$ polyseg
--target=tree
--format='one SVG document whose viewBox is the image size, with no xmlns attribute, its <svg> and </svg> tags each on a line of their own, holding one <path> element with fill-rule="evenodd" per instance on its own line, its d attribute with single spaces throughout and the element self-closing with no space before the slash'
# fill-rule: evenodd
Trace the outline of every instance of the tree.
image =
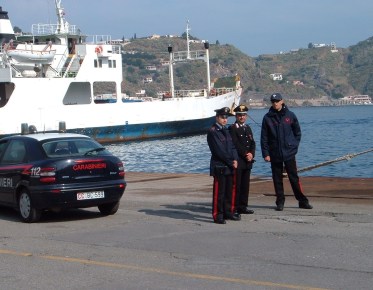
<svg viewBox="0 0 373 290">
<path fill-rule="evenodd" d="M 13 29 L 15 33 L 22 33 L 22 31 L 19 27 L 15 26 L 14 27 Z"/>
</svg>

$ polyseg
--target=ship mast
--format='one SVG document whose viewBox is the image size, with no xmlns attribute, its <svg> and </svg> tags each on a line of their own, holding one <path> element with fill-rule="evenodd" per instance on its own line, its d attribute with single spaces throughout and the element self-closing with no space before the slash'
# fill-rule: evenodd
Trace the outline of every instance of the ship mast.
<svg viewBox="0 0 373 290">
<path fill-rule="evenodd" d="M 191 31 L 189 24 L 189 20 L 187 20 L 186 32 L 187 42 L 187 59 L 190 59 L 190 45 L 189 34 L 190 29 Z"/>
<path fill-rule="evenodd" d="M 57 29 L 56 33 L 61 34 L 68 33 L 69 31 L 69 24 L 65 19 L 64 14 L 65 16 L 64 8 L 62 8 L 61 3 L 62 0 L 55 0 L 56 10 L 57 17 L 58 21 Z"/>
<path fill-rule="evenodd" d="M 173 49 L 171 45 L 168 46 L 168 51 L 170 60 L 169 63 L 169 70 L 170 92 L 172 97 L 175 97 L 175 91 L 173 73 L 173 67 L 174 63 L 178 62 L 182 62 L 196 60 L 203 60 L 206 62 L 207 78 L 207 87 L 208 93 L 210 93 L 211 87 L 210 73 L 209 58 L 209 43 L 206 41 L 202 41 L 204 44 L 205 51 L 197 50 L 199 51 L 190 51 L 190 42 L 193 42 L 189 38 L 189 30 L 190 32 L 189 19 L 187 22 L 186 31 L 187 47 L 187 51 L 173 52 Z"/>
</svg>

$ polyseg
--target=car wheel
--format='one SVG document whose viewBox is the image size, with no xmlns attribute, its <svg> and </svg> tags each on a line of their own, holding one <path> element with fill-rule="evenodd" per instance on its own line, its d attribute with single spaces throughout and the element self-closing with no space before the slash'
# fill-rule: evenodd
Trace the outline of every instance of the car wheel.
<svg viewBox="0 0 373 290">
<path fill-rule="evenodd" d="M 41 216 L 41 210 L 35 209 L 32 204 L 32 201 L 29 192 L 26 190 L 22 190 L 22 191 L 19 197 L 19 210 L 21 218 L 24 222 L 30 223 L 35 222 L 39 220 Z"/>
<path fill-rule="evenodd" d="M 118 211 L 120 203 L 119 201 L 115 202 L 106 204 L 99 205 L 98 208 L 101 213 L 101 214 L 106 215 L 112 215 L 116 213 Z"/>
</svg>

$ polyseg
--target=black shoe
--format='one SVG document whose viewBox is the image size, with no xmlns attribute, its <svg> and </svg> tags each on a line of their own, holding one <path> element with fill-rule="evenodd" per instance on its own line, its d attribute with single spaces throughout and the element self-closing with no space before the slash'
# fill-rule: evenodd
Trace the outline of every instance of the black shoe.
<svg viewBox="0 0 373 290">
<path fill-rule="evenodd" d="M 254 214 L 254 211 L 246 207 L 247 208 L 242 209 L 238 211 L 240 214 Z"/>
<path fill-rule="evenodd" d="M 241 220 L 241 218 L 240 214 L 236 213 L 227 215 L 226 216 L 225 218 L 229 220 L 232 220 L 237 221 Z"/>
<path fill-rule="evenodd" d="M 219 224 L 226 224 L 226 222 L 224 218 L 217 218 L 218 219 L 214 220 L 214 223 Z"/>
<path fill-rule="evenodd" d="M 284 205 L 282 204 L 278 204 L 275 209 L 277 211 L 283 211 Z"/>
<path fill-rule="evenodd" d="M 306 209 L 312 209 L 313 207 L 307 202 L 301 202 L 303 203 L 299 203 L 299 208 Z"/>
</svg>

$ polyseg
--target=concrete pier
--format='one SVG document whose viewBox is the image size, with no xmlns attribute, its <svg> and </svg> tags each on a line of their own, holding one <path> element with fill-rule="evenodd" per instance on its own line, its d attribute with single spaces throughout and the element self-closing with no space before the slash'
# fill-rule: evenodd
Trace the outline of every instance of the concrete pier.
<svg viewBox="0 0 373 290">
<path fill-rule="evenodd" d="M 286 180 L 286 204 L 283 212 L 275 212 L 274 205 L 273 185 L 270 179 L 253 177 L 249 205 L 256 212 L 252 215 L 243 215 L 241 221 L 228 221 L 224 226 L 212 223 L 211 210 L 212 177 L 202 174 L 168 174 L 127 172 L 126 177 L 128 185 L 119 210 L 114 216 L 102 217 L 96 208 L 68 211 L 60 213 L 45 213 L 39 224 L 21 224 L 16 211 L 0 207 L 0 265 L 1 269 L 0 289 L 225 289 L 371 289 L 373 281 L 373 178 L 343 178 L 309 177 L 301 179 L 304 190 L 314 208 L 310 210 L 299 209 Z"/>
</svg>

